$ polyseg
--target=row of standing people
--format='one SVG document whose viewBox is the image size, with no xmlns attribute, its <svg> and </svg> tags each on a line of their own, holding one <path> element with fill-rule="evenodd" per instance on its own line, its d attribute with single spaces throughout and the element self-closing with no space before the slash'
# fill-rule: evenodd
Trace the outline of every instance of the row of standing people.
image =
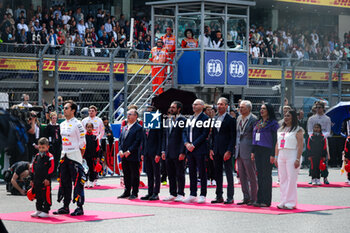
<svg viewBox="0 0 350 233">
<path fill-rule="evenodd" d="M 227 113 L 228 103 L 227 99 L 221 98 L 217 102 L 218 115 L 212 120 L 203 113 L 204 101 L 197 99 L 193 104 L 194 115 L 188 119 L 181 115 L 182 104 L 175 100 L 170 107 L 171 116 L 169 120 L 170 125 L 163 126 L 163 130 L 157 129 L 146 129 L 137 123 L 138 112 L 134 109 L 129 109 L 127 116 L 127 125 L 123 127 L 119 142 L 119 154 L 122 160 L 122 165 L 124 172 L 125 191 L 118 198 L 136 199 L 138 195 L 139 173 L 139 153 L 144 160 L 148 179 L 148 194 L 140 199 L 147 200 L 158 200 L 160 181 L 159 160 L 164 158 L 169 178 L 170 194 L 164 201 L 182 201 L 186 203 L 196 202 L 201 203 L 206 202 L 207 188 L 207 175 L 205 167 L 205 159 L 208 154 L 214 162 L 215 170 L 215 178 L 217 183 L 216 196 L 212 203 L 224 203 L 229 204 L 233 203 L 234 190 L 233 179 L 233 157 L 237 160 L 244 199 L 237 204 L 247 204 L 262 207 L 271 205 L 272 191 L 272 163 L 278 164 L 281 187 L 281 203 L 278 207 L 290 209 L 296 207 L 296 182 L 303 145 L 303 130 L 298 126 L 296 113 L 292 111 L 288 112 L 281 127 L 275 119 L 273 107 L 267 103 L 261 106 L 259 119 L 251 113 L 252 106 L 249 101 L 242 101 L 240 107 L 240 115 L 236 120 Z M 190 194 L 186 199 L 184 194 L 185 180 L 185 163 L 186 159 L 189 167 L 190 185 Z M 223 200 L 223 170 L 225 170 L 227 181 L 227 199 Z M 200 194 L 197 199 L 197 171 L 201 182 Z M 206 120 L 212 122 L 211 127 L 205 127 Z M 194 121 L 194 125 L 187 125 L 187 120 Z"/>
</svg>

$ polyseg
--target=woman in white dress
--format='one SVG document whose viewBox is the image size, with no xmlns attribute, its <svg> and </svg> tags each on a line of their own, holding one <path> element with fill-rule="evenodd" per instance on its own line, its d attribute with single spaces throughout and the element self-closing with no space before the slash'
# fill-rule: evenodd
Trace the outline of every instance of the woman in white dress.
<svg viewBox="0 0 350 233">
<path fill-rule="evenodd" d="M 295 209 L 297 204 L 297 182 L 298 174 L 300 167 L 301 161 L 300 161 L 303 150 L 303 137 L 304 131 L 298 124 L 297 113 L 292 110 L 286 113 L 284 119 L 282 126 L 278 130 L 277 134 L 278 134 L 277 142 L 275 152 L 276 157 L 275 162 L 278 168 L 278 172 L 280 180 L 280 191 L 281 199 L 280 203 L 277 207 L 281 209 Z"/>
</svg>

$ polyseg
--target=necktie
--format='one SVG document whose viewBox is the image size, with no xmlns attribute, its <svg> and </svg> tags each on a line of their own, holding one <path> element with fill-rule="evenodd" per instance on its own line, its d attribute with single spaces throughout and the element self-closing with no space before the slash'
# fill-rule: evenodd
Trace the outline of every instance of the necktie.
<svg viewBox="0 0 350 233">
<path fill-rule="evenodd" d="M 124 135 L 124 140 L 127 136 L 128 132 L 128 126 L 125 126 Z"/>
</svg>

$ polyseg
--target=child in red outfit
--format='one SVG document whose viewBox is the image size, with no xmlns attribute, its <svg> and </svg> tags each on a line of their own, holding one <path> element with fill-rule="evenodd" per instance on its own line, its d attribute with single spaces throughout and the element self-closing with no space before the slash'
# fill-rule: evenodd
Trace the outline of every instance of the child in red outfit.
<svg viewBox="0 0 350 233">
<path fill-rule="evenodd" d="M 54 158 L 52 154 L 48 152 L 49 148 L 49 142 L 47 138 L 39 138 L 38 145 L 39 153 L 35 156 L 33 161 L 32 166 L 33 179 L 31 183 L 32 189 L 37 201 L 36 206 L 37 211 L 30 215 L 33 217 L 38 217 L 45 218 L 49 217 L 48 213 L 52 204 L 51 191 L 51 176 L 54 170 Z"/>
</svg>

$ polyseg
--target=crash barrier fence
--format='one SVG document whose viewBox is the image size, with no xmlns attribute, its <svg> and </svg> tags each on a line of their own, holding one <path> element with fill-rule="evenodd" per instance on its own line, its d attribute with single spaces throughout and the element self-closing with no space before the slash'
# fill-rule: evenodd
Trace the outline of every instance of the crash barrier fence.
<svg viewBox="0 0 350 233">
<path fill-rule="evenodd" d="M 124 96 L 131 94 L 139 95 L 146 85 L 141 87 L 140 91 L 135 91 L 135 87 L 140 86 L 143 80 L 152 80 L 151 69 L 152 63 L 148 61 L 149 51 L 143 51 L 134 49 L 74 47 L 73 53 L 71 47 L 62 46 L 53 48 L 48 45 L 28 45 L 8 44 L 0 43 L 0 105 L 10 107 L 21 102 L 24 93 L 29 94 L 31 103 L 41 105 L 48 105 L 55 96 L 62 96 L 64 100 L 71 99 L 77 102 L 81 109 L 93 104 L 112 120 L 120 114 L 115 109 L 121 109 L 120 105 L 124 103 Z M 322 61 L 288 58 L 259 58 L 259 63 L 250 65 L 248 74 L 249 78 L 248 86 L 235 89 L 234 93 L 245 99 L 251 100 L 253 104 L 253 111 L 257 112 L 262 102 L 271 102 L 275 107 L 276 113 L 280 111 L 286 97 L 290 105 L 310 111 L 311 102 L 317 99 L 327 99 L 329 107 L 340 101 L 350 99 L 350 75 L 347 62 L 342 59 Z M 166 71 L 168 77 L 171 72 L 171 85 L 176 85 L 176 61 L 162 66 L 167 66 Z"/>
<path fill-rule="evenodd" d="M 133 49 L 122 49 L 120 48 L 103 50 L 109 55 L 101 57 L 82 56 L 81 54 L 65 55 L 65 50 L 68 49 L 64 46 L 56 48 L 53 55 L 50 51 L 51 47 L 49 45 L 37 47 L 29 44 L 25 49 L 26 53 L 18 49 L 18 45 L 0 44 L 0 107 L 8 108 L 23 102 L 23 94 L 29 94 L 29 102 L 33 105 L 47 106 L 52 103 L 54 97 L 62 96 L 63 100 L 72 99 L 78 104 L 80 112 L 84 107 L 95 105 L 103 114 L 111 119 L 117 117 L 119 113 L 114 111 L 124 105 L 124 96 L 128 96 L 125 107 L 132 102 L 141 106 L 145 104 L 141 101 L 149 101 L 150 93 L 144 94 L 152 90 L 151 85 L 155 77 L 162 74 L 159 72 L 152 76 L 151 72 L 153 64 L 163 69 L 167 78 L 165 82 L 160 85 L 164 86 L 166 84 L 173 85 L 173 79 L 174 65 L 172 61 L 164 64 L 153 63 L 146 59 L 142 59 L 149 56 L 149 51 L 144 51 Z M 55 98 L 54 106 L 57 106 L 56 111 L 61 112 L 63 108 L 58 102 L 58 98 Z M 12 56 L 10 55 L 9 51 L 13 51 Z M 131 96 L 137 98 L 135 101 Z M 87 48 L 80 48 L 82 51 Z M 139 95 L 141 91 L 143 94 Z"/>
</svg>

